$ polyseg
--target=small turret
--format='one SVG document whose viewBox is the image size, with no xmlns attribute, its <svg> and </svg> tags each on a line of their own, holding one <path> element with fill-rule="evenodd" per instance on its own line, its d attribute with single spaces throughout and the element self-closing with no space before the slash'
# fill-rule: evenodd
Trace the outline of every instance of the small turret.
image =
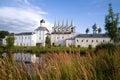
<svg viewBox="0 0 120 80">
<path fill-rule="evenodd" d="M 41 20 L 40 21 L 40 25 L 41 27 L 45 27 L 45 20 L 43 19 Z"/>
</svg>

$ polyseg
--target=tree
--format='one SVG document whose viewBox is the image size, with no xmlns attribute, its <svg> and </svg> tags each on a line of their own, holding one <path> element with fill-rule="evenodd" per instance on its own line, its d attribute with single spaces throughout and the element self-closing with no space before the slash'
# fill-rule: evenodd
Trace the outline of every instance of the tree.
<svg viewBox="0 0 120 80">
<path fill-rule="evenodd" d="M 51 41 L 49 36 L 47 36 L 45 41 L 45 45 L 48 46 L 52 45 L 51 44 Z"/>
<path fill-rule="evenodd" d="M 9 32 L 7 31 L 0 31 L 0 37 L 1 39 L 5 38 L 5 36 L 9 35 Z"/>
<path fill-rule="evenodd" d="M 114 43 L 117 43 L 119 40 L 119 35 L 120 33 L 118 28 L 119 22 L 119 14 L 117 13 L 118 14 L 114 14 L 112 7 L 111 3 L 110 5 L 109 3 L 109 11 L 108 9 L 109 13 L 109 14 L 105 16 L 105 29 L 107 34 L 111 39 L 112 41 L 113 39 Z"/>
<path fill-rule="evenodd" d="M 90 33 L 89 32 L 89 28 L 86 29 L 86 34 Z"/>
<path fill-rule="evenodd" d="M 12 36 L 8 36 L 6 39 L 6 46 L 8 51 L 10 51 L 14 46 L 14 42 L 15 38 Z"/>
<path fill-rule="evenodd" d="M 100 28 L 98 28 L 98 33 L 101 33 L 102 31 L 102 29 Z"/>
</svg>

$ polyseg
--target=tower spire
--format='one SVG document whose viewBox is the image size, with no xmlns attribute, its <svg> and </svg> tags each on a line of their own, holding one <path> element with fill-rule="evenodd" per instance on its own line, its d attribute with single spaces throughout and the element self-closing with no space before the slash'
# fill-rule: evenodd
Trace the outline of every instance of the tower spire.
<svg viewBox="0 0 120 80">
<path fill-rule="evenodd" d="M 66 22 L 66 27 L 68 27 L 68 19 Z"/>
<path fill-rule="evenodd" d="M 60 27 L 60 22 L 58 20 L 58 27 Z"/>
<path fill-rule="evenodd" d="M 74 26 L 74 23 L 72 19 L 71 22 L 71 26 Z"/>
<path fill-rule="evenodd" d="M 54 27 L 56 27 L 56 20 L 54 23 Z"/>
<path fill-rule="evenodd" d="M 64 19 L 62 22 L 62 27 L 64 27 Z"/>
</svg>

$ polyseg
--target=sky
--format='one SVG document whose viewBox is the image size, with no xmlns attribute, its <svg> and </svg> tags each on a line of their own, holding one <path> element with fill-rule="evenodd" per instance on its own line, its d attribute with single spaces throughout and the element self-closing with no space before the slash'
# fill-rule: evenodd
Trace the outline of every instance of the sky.
<svg viewBox="0 0 120 80">
<path fill-rule="evenodd" d="M 35 30 L 40 24 L 40 20 L 43 19 L 46 21 L 46 27 L 51 31 L 52 28 L 55 22 L 58 23 L 59 21 L 61 25 L 62 24 L 63 20 L 65 25 L 68 20 L 69 24 L 70 24 L 73 19 L 74 23 L 75 27 L 76 25 L 76 32 L 79 33 L 85 33 L 86 28 L 88 28 L 90 29 L 90 33 L 92 33 L 92 27 L 95 23 L 99 25 L 102 29 L 102 33 L 106 32 L 105 31 L 104 28 L 105 22 L 104 24 L 105 15 L 109 14 L 108 13 L 108 4 L 111 3 L 113 8 L 113 11 L 116 13 L 120 13 L 120 0 L 0 0 L 0 30 L 6 30 L 10 32 L 18 33 L 23 32 L 30 32 Z"/>
</svg>

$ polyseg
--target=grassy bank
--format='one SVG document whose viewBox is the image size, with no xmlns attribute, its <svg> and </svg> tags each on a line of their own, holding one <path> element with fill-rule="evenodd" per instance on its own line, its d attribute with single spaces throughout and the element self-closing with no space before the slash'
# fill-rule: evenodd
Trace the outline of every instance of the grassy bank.
<svg viewBox="0 0 120 80">
<path fill-rule="evenodd" d="M 33 46 L 34 47 L 30 47 L 26 46 L 28 47 L 20 46 L 14 46 L 12 50 L 13 53 L 19 53 L 17 52 L 25 53 L 29 52 L 32 53 L 39 55 L 39 54 L 52 53 L 64 52 L 71 53 L 72 52 L 73 53 L 80 52 L 80 50 L 83 55 L 85 51 L 89 50 L 90 49 L 84 48 L 80 47 L 82 48 L 78 47 L 65 47 L 61 46 L 53 47 L 38 47 L 40 48 Z M 7 50 L 5 46 L 1 46 L 0 48 L 0 52 L 6 52 L 6 50 Z M 91 50 L 92 50 L 92 49 L 91 48 Z"/>
<path fill-rule="evenodd" d="M 119 46 L 118 49 L 117 47 L 113 53 L 114 54 L 110 54 L 109 50 L 106 50 L 101 48 L 98 52 L 100 54 L 96 55 L 89 52 L 88 51 L 86 56 L 80 56 L 80 54 L 79 52 L 75 54 L 74 54 L 70 52 L 69 55 L 66 51 L 64 52 L 57 52 L 45 54 L 43 57 L 43 62 L 36 65 L 33 64 L 31 67 L 32 71 L 31 69 L 32 72 L 28 72 L 27 68 L 24 63 L 20 63 L 16 66 L 14 62 L 14 60 L 11 60 L 0 58 L 0 79 L 3 80 L 9 79 L 10 80 L 30 80 L 119 80 L 120 78 L 120 51 Z M 32 73 L 35 72 L 36 74 Z"/>
</svg>

